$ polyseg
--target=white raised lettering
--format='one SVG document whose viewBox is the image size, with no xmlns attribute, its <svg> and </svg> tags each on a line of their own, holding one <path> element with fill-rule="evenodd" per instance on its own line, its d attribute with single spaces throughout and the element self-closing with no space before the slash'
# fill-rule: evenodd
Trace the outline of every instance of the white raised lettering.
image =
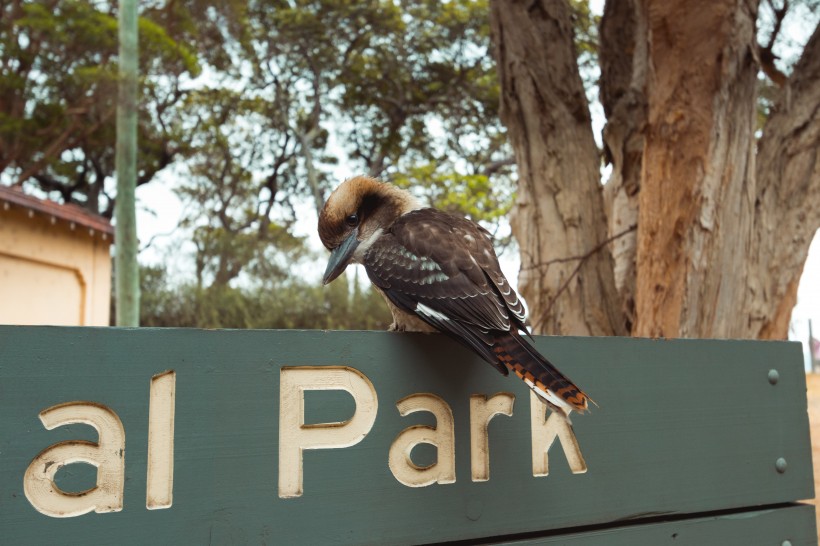
<svg viewBox="0 0 820 546">
<path fill-rule="evenodd" d="M 452 411 L 448 404 L 436 395 L 424 393 L 411 395 L 396 403 L 402 417 L 421 410 L 433 413 L 436 418 L 436 427 L 421 425 L 411 426 L 400 433 L 390 447 L 388 465 L 395 478 L 401 483 L 410 487 L 422 487 L 437 483 L 443 484 L 456 482 L 454 422 Z M 411 458 L 412 448 L 421 443 L 433 444 L 437 449 L 437 461 L 426 467 L 420 467 L 414 464 Z"/>
<path fill-rule="evenodd" d="M 339 366 L 299 367 L 282 368 L 280 375 L 279 455 L 278 493 L 280 498 L 300 497 L 303 492 L 303 451 L 307 449 L 334 449 L 350 447 L 360 442 L 372 428 L 377 414 L 378 403 L 375 389 L 367 377 L 353 368 Z M 352 395 L 356 405 L 355 413 L 348 421 L 305 425 L 304 394 L 306 390 L 343 390 Z"/>
<path fill-rule="evenodd" d="M 175 371 L 166 371 L 153 377 L 150 386 L 147 467 L 146 508 L 151 510 L 171 508 L 173 499 L 174 439 L 175 397 Z"/>
<path fill-rule="evenodd" d="M 125 433 L 122 423 L 114 411 L 100 404 L 79 401 L 56 405 L 40 412 L 39 418 L 47 430 L 71 424 L 85 424 L 94 427 L 98 435 L 98 443 L 79 440 L 60 442 L 45 449 L 32 460 L 24 475 L 24 491 L 28 500 L 39 512 L 52 517 L 74 517 L 93 511 L 100 513 L 121 511 L 123 505 L 125 441 Z M 67 465 L 80 462 L 92 465 L 98 468 L 96 487 L 77 493 L 61 491 L 54 482 L 54 477 L 58 470 Z"/>
<path fill-rule="evenodd" d="M 470 415 L 471 471 L 472 481 L 476 482 L 487 481 L 490 475 L 489 464 L 489 441 L 488 426 L 491 419 L 497 415 L 512 416 L 515 397 L 510 393 L 501 392 L 488 399 L 486 395 L 471 395 L 470 400 Z"/>
<path fill-rule="evenodd" d="M 586 473 L 587 467 L 571 424 L 568 418 L 563 413 L 556 411 L 551 411 L 545 420 L 545 413 L 549 408 L 538 395 L 531 391 L 530 396 L 533 476 L 547 476 L 549 472 L 549 466 L 548 451 L 557 437 L 573 474 Z"/>
</svg>

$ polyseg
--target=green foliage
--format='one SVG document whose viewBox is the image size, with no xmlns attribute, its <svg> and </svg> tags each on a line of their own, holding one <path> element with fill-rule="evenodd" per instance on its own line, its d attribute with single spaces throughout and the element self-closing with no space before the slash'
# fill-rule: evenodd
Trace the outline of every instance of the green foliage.
<svg viewBox="0 0 820 546">
<path fill-rule="evenodd" d="M 198 286 L 211 284 L 223 286 L 244 275 L 264 282 L 280 278 L 287 272 L 273 263 L 289 263 L 304 256 L 304 248 L 287 234 L 298 218 L 295 206 L 301 201 L 312 200 L 317 210 L 329 190 L 339 182 L 332 176 L 336 165 L 343 162 L 363 172 L 409 186 L 432 203 L 497 226 L 511 203 L 512 186 L 510 154 L 497 115 L 498 85 L 490 55 L 487 2 L 471 2 L 306 0 L 297 2 L 248 2 L 225 34 L 225 48 L 235 68 L 218 72 L 218 80 L 187 95 L 184 111 L 191 127 L 190 146 L 185 152 L 184 180 L 178 189 L 190 207 L 183 226 L 192 228 Z"/>
<path fill-rule="evenodd" d="M 346 139 L 350 156 L 362 161 L 365 172 L 392 178 L 418 165 L 422 167 L 432 161 L 443 163 L 445 168 L 455 173 L 454 165 L 461 163 L 461 171 L 477 175 L 491 162 L 510 155 L 497 114 L 499 90 L 490 48 L 487 2 L 458 1 L 446 2 L 408 1 L 393 5 L 379 27 L 374 27 L 360 36 L 361 46 L 349 51 L 336 81 L 341 91 L 339 106 L 340 113 L 349 119 L 351 128 Z"/>
<path fill-rule="evenodd" d="M 577 50 L 579 67 L 587 87 L 595 81 L 589 81 L 589 74 L 598 72 L 598 55 L 599 39 L 598 30 L 602 17 L 592 12 L 589 2 L 584 0 L 570 0 L 570 5 L 572 12 L 572 21 L 575 34 L 575 45 Z"/>
<path fill-rule="evenodd" d="M 156 266 L 141 268 L 142 299 L 140 325 L 160 327 L 166 326 L 212 328 L 322 329 L 369 330 L 386 328 L 392 319 L 382 298 L 372 289 L 361 289 L 357 281 L 348 284 L 344 275 L 327 287 L 322 287 L 321 283 L 309 284 L 297 278 L 288 278 L 265 287 L 255 288 L 235 288 L 228 286 L 214 286 L 203 288 L 191 283 L 177 285 L 170 282 L 164 269 Z"/>
<path fill-rule="evenodd" d="M 303 242 L 289 232 L 296 217 L 285 201 L 298 193 L 299 180 L 296 174 L 294 141 L 289 138 L 278 114 L 267 101 L 223 88 L 202 90 L 192 93 L 187 99 L 187 112 L 197 116 L 197 127 L 186 155 L 186 176 L 176 189 L 188 206 L 181 227 L 190 228 L 191 237 L 197 248 L 195 259 L 198 285 L 213 284 L 224 286 L 243 273 L 265 280 L 287 276 L 286 264 L 298 259 L 304 252 Z"/>
<path fill-rule="evenodd" d="M 231 0 L 214 4 L 196 0 L 148 0 L 140 3 L 140 92 L 138 184 L 148 183 L 160 171 L 171 166 L 185 207 L 181 235 L 194 243 L 193 263 L 194 279 L 169 284 L 165 271 L 146 270 L 143 281 L 144 324 L 252 327 L 383 327 L 387 321 L 385 307 L 377 296 L 341 281 L 324 288 L 293 280 L 293 265 L 313 258 L 293 229 L 308 201 L 318 208 L 337 180 L 338 165 L 345 165 L 345 175 L 362 172 L 406 186 L 435 205 L 497 227 L 510 206 L 514 181 L 511 153 L 497 114 L 499 89 L 490 51 L 488 1 L 372 0 Z M 0 179 L 20 182 L 110 216 L 114 204 L 107 191 L 114 168 L 114 120 L 117 80 L 117 19 L 114 5 L 82 0 L 29 0 L 0 8 Z M 366 322 L 372 317 L 385 317 L 378 324 Z"/>
<path fill-rule="evenodd" d="M 113 203 L 106 193 L 106 184 L 114 170 L 114 124 L 117 89 L 117 18 L 110 5 L 83 0 L 29 1 L 0 4 L 0 180 L 29 184 L 66 202 L 76 202 L 95 212 L 112 215 Z M 180 77 L 199 74 L 197 56 L 186 46 L 180 44 L 160 25 L 142 17 L 139 23 L 141 55 L 141 110 L 139 131 L 141 172 L 139 183 L 148 182 L 157 171 L 170 164 L 184 137 L 171 111 L 182 95 L 179 89 Z"/>
<path fill-rule="evenodd" d="M 492 184 L 490 177 L 483 174 L 464 174 L 441 168 L 437 162 L 414 166 L 394 176 L 392 182 L 401 187 L 421 191 L 428 199 L 429 205 L 452 213 L 470 217 L 475 221 L 493 225 L 506 217 L 512 205 L 513 194 L 507 186 L 499 186 Z"/>
<path fill-rule="evenodd" d="M 150 182 L 160 170 L 171 167 L 186 207 L 179 236 L 195 243 L 192 259 L 196 278 L 170 283 L 164 270 L 146 269 L 144 283 L 145 324 L 219 327 L 383 327 L 366 317 L 387 315 L 378 297 L 339 280 L 325 288 L 295 279 L 294 265 L 314 258 L 293 229 L 309 201 L 316 210 L 339 177 L 363 172 L 408 188 L 435 207 L 470 216 L 498 234 L 514 199 L 515 171 L 511 152 L 497 114 L 500 90 L 490 49 L 488 0 L 227 0 L 217 3 L 200 0 L 147 0 L 140 2 L 140 69 L 139 184 Z M 19 181 L 110 216 L 114 206 L 105 188 L 114 168 L 114 114 L 117 77 L 115 5 L 84 0 L 24 0 L 0 5 L 0 182 Z M 599 17 L 585 0 L 570 0 L 579 68 L 591 103 L 597 96 Z M 758 28 L 761 45 L 776 33 L 779 2 L 763 2 Z M 761 127 L 778 89 L 764 81 L 758 110 Z M 816 11 L 816 0 L 798 0 L 790 4 L 797 16 Z M 777 55 L 785 38 L 772 39 Z"/>
<path fill-rule="evenodd" d="M 140 57 L 144 58 L 142 72 L 149 75 L 166 75 L 170 68 L 175 74 L 187 73 L 192 77 L 198 76 L 201 72 L 201 67 L 196 53 L 187 46 L 172 39 L 160 25 L 143 17 L 138 20 L 138 28 L 140 44 Z"/>
</svg>

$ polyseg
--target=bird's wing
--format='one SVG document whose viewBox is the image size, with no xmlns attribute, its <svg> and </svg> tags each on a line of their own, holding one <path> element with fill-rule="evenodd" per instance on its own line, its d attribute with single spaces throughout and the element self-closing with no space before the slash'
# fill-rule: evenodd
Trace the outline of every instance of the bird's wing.
<svg viewBox="0 0 820 546">
<path fill-rule="evenodd" d="M 427 323 L 470 347 L 506 376 L 511 370 L 550 404 L 568 414 L 571 410 L 586 411 L 590 398 L 518 334 L 517 329 L 524 329 L 524 307 L 501 271 L 487 232 L 470 221 L 431 209 L 421 209 L 404 215 L 366 251 L 363 263 L 370 279 L 399 309 L 414 313 Z"/>
<path fill-rule="evenodd" d="M 492 331 L 507 331 L 523 327 L 524 309 L 519 299 L 502 274 L 487 232 L 468 220 L 431 209 L 421 209 L 405 215 L 395 222 L 391 229 L 376 241 L 365 254 L 364 264 L 370 280 L 399 308 L 414 313 L 431 325 L 459 339 L 475 350 L 505 374 L 508 370 L 499 364 L 490 347 L 493 343 Z"/>
</svg>

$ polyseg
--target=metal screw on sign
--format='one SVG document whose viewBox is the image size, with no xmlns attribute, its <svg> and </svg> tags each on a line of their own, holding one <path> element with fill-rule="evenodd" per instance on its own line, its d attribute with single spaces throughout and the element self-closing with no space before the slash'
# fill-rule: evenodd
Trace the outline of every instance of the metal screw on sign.
<svg viewBox="0 0 820 546">
<path fill-rule="evenodd" d="M 777 370 L 773 369 L 769 371 L 768 376 L 768 381 L 773 385 L 777 384 L 779 380 L 779 374 Z"/>
</svg>

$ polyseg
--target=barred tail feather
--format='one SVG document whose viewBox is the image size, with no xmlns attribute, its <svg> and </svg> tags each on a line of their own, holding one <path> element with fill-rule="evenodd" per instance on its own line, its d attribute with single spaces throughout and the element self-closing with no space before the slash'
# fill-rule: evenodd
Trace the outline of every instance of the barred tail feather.
<svg viewBox="0 0 820 546">
<path fill-rule="evenodd" d="M 495 339 L 492 348 L 499 362 L 529 385 L 531 389 L 549 404 L 560 409 L 567 415 L 573 410 L 583 413 L 589 409 L 589 404 L 592 400 L 533 347 L 526 342 L 519 334 L 511 332 L 498 335 Z"/>
</svg>

